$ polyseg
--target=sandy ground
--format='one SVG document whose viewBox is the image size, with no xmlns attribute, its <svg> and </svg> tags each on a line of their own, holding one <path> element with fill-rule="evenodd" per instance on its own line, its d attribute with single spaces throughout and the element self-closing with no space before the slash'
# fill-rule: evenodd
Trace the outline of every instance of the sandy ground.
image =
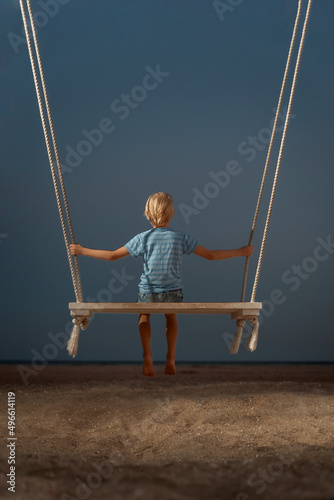
<svg viewBox="0 0 334 500">
<path fill-rule="evenodd" d="M 2 439 L 0 469 L 1 475 L 0 498 L 12 498 L 17 500 L 128 499 L 168 500 L 225 499 L 245 500 L 254 499 L 282 500 L 307 499 L 334 499 L 334 366 L 239 366 L 179 365 L 177 376 L 164 375 L 162 366 L 157 366 L 155 379 L 142 377 L 140 366 L 105 365 L 47 366 L 29 376 L 27 385 L 24 384 L 16 366 L 0 365 L 1 393 L 1 431 Z M 15 493 L 9 492 L 6 483 L 9 467 L 8 463 L 7 394 L 14 391 L 16 400 Z"/>
</svg>

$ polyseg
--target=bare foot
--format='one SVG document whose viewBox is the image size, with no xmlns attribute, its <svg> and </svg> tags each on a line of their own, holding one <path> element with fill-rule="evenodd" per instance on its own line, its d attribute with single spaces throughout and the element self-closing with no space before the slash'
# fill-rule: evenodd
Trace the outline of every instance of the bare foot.
<svg viewBox="0 0 334 500">
<path fill-rule="evenodd" d="M 175 360 L 172 358 L 166 358 L 165 373 L 165 374 L 174 375 L 176 374 Z"/>
<path fill-rule="evenodd" d="M 150 377 L 154 377 L 154 369 L 153 364 L 152 355 L 147 355 L 143 356 L 144 361 L 143 362 L 143 369 L 142 371 L 143 375 Z"/>
</svg>

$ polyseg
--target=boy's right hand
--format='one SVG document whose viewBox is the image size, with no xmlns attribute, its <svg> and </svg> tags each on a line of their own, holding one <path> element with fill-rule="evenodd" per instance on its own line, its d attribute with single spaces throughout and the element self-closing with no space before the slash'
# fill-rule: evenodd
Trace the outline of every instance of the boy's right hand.
<svg viewBox="0 0 334 500">
<path fill-rule="evenodd" d="M 242 254 L 243 256 L 248 257 L 252 255 L 253 251 L 253 246 L 245 246 L 241 248 Z"/>
<path fill-rule="evenodd" d="M 83 247 L 79 244 L 70 244 L 70 250 L 72 255 L 82 255 L 82 251 Z"/>
</svg>

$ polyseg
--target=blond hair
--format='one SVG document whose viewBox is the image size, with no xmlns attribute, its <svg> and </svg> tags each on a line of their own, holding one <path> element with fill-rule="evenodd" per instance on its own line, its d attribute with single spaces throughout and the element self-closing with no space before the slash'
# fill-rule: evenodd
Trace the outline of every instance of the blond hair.
<svg viewBox="0 0 334 500">
<path fill-rule="evenodd" d="M 150 222 L 154 227 L 161 227 L 166 225 L 172 218 L 175 212 L 173 205 L 173 200 L 172 196 L 167 193 L 163 192 L 158 192 L 151 195 L 148 199 L 146 203 L 145 210 L 145 215 Z"/>
</svg>

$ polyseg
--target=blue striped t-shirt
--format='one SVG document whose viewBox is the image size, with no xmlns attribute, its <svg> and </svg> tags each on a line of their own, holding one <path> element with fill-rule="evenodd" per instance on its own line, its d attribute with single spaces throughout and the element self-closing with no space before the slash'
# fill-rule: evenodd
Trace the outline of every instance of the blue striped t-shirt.
<svg viewBox="0 0 334 500">
<path fill-rule="evenodd" d="M 143 258 L 144 270 L 139 283 L 139 293 L 157 293 L 180 289 L 182 288 L 181 273 L 181 262 L 183 254 L 192 254 L 198 244 L 194 238 L 180 231 L 175 231 L 167 227 L 165 228 L 155 228 L 139 234 L 130 240 L 125 246 L 129 253 L 136 258 L 140 256 Z"/>
</svg>

